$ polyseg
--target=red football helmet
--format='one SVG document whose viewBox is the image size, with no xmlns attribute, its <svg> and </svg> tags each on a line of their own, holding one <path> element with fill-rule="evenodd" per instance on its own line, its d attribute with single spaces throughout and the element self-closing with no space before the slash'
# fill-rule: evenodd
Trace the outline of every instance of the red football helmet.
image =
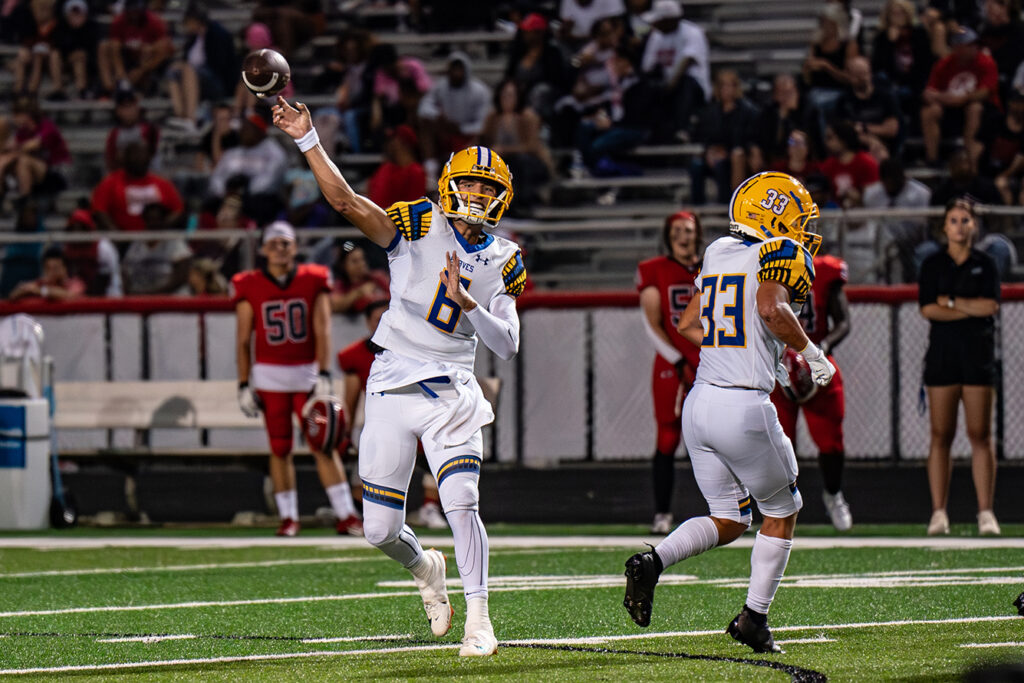
<svg viewBox="0 0 1024 683">
<path fill-rule="evenodd" d="M 814 397 L 819 387 L 814 381 L 807 362 L 801 354 L 791 348 L 787 347 L 782 358 L 782 364 L 789 374 L 790 386 L 783 386 L 782 389 L 787 398 L 801 405 Z"/>
<path fill-rule="evenodd" d="M 335 451 L 344 435 L 346 424 L 344 412 L 338 398 L 330 395 L 316 395 L 308 399 L 302 410 L 304 432 L 307 443 L 311 449 L 317 452 L 329 455 Z"/>
</svg>

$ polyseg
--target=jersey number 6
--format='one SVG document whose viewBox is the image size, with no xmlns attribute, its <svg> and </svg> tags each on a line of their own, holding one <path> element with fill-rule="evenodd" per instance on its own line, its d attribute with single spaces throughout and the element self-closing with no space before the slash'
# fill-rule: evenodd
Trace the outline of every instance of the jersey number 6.
<svg viewBox="0 0 1024 683">
<path fill-rule="evenodd" d="M 427 322 L 448 334 L 453 334 L 461 316 L 462 308 L 458 304 L 447 296 L 447 287 L 444 281 L 440 281 L 430 311 L 426 318 Z M 460 276 L 461 285 L 468 290 L 472 280 L 465 277 Z"/>
<path fill-rule="evenodd" d="M 745 274 L 727 274 L 705 277 L 702 281 L 702 300 L 701 317 L 704 329 L 703 347 L 745 347 L 744 308 Z"/>
</svg>

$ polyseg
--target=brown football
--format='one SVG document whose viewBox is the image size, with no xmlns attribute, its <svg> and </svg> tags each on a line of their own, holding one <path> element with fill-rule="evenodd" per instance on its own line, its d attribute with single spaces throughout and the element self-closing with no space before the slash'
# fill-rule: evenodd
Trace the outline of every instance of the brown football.
<svg viewBox="0 0 1024 683">
<path fill-rule="evenodd" d="M 288 83 L 290 79 L 290 66 L 281 54 L 271 49 L 261 49 L 250 52 L 245 58 L 242 67 L 242 80 L 246 87 L 255 95 L 261 98 L 273 96 L 280 92 Z"/>
</svg>

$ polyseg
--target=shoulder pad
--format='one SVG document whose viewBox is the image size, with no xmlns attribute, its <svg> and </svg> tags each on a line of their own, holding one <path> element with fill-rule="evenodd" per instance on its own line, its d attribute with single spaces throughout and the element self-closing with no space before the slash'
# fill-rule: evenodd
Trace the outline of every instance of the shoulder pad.
<svg viewBox="0 0 1024 683">
<path fill-rule="evenodd" d="M 423 237 L 429 232 L 432 216 L 432 203 L 426 197 L 412 202 L 396 202 L 387 211 L 387 215 L 392 221 L 403 238 L 408 241 L 414 241 Z"/>
<path fill-rule="evenodd" d="M 769 240 L 759 248 L 758 259 L 759 268 L 757 277 L 759 282 L 767 280 L 777 281 L 787 286 L 793 293 L 793 304 L 800 304 L 805 300 L 815 276 L 813 260 L 809 252 L 802 246 L 787 238 Z"/>
<path fill-rule="evenodd" d="M 502 276 L 506 292 L 514 297 L 520 296 L 524 290 L 526 281 L 526 270 L 523 261 L 521 251 L 517 250 L 509 260 L 502 266 Z"/>
</svg>

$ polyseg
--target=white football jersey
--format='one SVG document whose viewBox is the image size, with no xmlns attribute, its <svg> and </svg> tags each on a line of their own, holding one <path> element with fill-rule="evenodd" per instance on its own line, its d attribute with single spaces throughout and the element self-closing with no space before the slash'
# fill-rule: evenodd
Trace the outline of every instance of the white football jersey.
<svg viewBox="0 0 1024 683">
<path fill-rule="evenodd" d="M 372 338 L 373 342 L 399 356 L 416 361 L 423 367 L 453 367 L 472 371 L 476 354 L 477 336 L 473 325 L 457 304 L 447 297 L 441 274 L 445 267 L 447 252 L 455 251 L 460 258 L 462 283 L 480 306 L 487 308 L 495 297 L 503 295 L 518 297 L 524 289 L 526 273 L 519 247 L 512 241 L 486 233 L 482 243 L 471 245 L 458 233 L 436 204 L 425 198 L 412 202 L 398 202 L 387 211 L 397 228 L 396 236 L 387 248 L 390 270 L 390 304 Z M 420 380 L 413 369 L 398 371 L 392 362 L 393 370 L 385 373 L 381 362 L 386 353 L 378 355 L 368 382 L 368 391 L 381 391 Z"/>
<path fill-rule="evenodd" d="M 701 272 L 694 282 L 701 292 L 701 320 L 705 331 L 695 381 L 722 387 L 748 388 L 771 392 L 775 384 L 775 370 L 785 346 L 771 333 L 757 311 L 756 295 L 759 283 L 767 279 L 779 281 L 789 287 L 794 305 L 803 305 L 814 277 L 813 258 L 804 247 L 787 238 L 777 238 L 761 242 L 744 241 L 731 235 L 714 240 L 705 251 Z"/>
</svg>

